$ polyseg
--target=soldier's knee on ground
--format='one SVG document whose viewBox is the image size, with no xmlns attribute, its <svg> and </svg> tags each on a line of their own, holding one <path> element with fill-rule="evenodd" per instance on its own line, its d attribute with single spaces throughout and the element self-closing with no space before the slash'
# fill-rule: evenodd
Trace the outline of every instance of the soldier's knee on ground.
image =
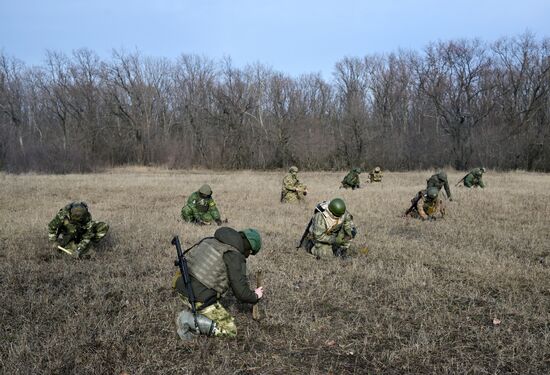
<svg viewBox="0 0 550 375">
<path fill-rule="evenodd" d="M 214 336 L 221 337 L 235 337 L 237 334 L 237 328 L 234 319 L 224 307 L 218 302 L 217 302 L 201 311 L 201 314 L 215 322 L 216 326 L 216 331 L 214 332 Z"/>
<path fill-rule="evenodd" d="M 184 206 L 181 211 L 181 216 L 183 220 L 187 222 L 191 222 L 194 220 L 193 213 L 192 209 L 188 206 Z"/>
<path fill-rule="evenodd" d="M 103 222 L 97 222 L 95 223 L 94 224 L 94 236 L 92 240 L 95 242 L 101 241 L 100 240 L 105 237 L 109 229 L 109 225 Z"/>
</svg>

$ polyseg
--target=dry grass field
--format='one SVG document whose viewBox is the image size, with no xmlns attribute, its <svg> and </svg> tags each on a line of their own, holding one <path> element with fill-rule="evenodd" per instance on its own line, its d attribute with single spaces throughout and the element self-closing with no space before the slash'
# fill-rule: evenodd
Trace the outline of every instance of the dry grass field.
<svg viewBox="0 0 550 375">
<path fill-rule="evenodd" d="M 157 169 L 127 168 L 91 175 L 0 175 L 0 372 L 6 374 L 121 374 L 303 374 L 401 374 L 405 373 L 550 374 L 550 175 L 519 172 L 486 174 L 487 189 L 480 190 L 451 187 L 455 200 L 448 205 L 448 216 L 443 220 L 424 222 L 399 217 L 416 191 L 422 188 L 431 172 L 386 173 L 384 182 L 353 191 L 338 190 L 343 173 L 315 172 L 298 174 L 310 189 L 306 205 L 279 205 L 280 182 L 285 172 L 251 172 L 173 171 Z M 250 306 L 237 304 L 231 296 L 225 298 L 236 318 L 239 331 L 237 339 L 197 339 L 190 343 L 180 342 L 175 330 L 175 318 L 182 305 L 170 286 L 174 271 L 175 249 L 169 244 L 173 234 L 178 234 L 185 248 L 215 231 L 216 227 L 196 227 L 182 222 L 178 215 L 186 196 L 206 182 L 210 183 L 222 214 L 234 228 L 257 227 L 265 240 L 261 253 L 248 259 L 249 274 L 261 267 L 265 283 L 264 320 L 252 321 Z M 356 254 L 351 261 L 320 261 L 294 249 L 316 202 L 336 196 L 344 197 L 360 231 L 353 247 L 369 246 L 369 255 Z M 48 249 L 46 224 L 70 200 L 86 200 L 95 219 L 108 222 L 112 229 L 103 244 L 91 250 L 89 259 L 77 260 L 53 253 Z M 453 186 L 463 173 L 451 172 L 449 176 Z"/>
</svg>

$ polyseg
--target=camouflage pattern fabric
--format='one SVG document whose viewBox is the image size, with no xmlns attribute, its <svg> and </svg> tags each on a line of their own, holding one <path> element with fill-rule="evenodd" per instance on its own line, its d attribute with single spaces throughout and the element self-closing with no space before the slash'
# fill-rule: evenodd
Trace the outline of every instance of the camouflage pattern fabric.
<svg viewBox="0 0 550 375">
<path fill-rule="evenodd" d="M 308 247 L 313 255 L 323 258 L 334 258 L 334 252 L 337 248 L 348 249 L 353 238 L 353 230 L 354 226 L 351 215 L 347 212 L 340 218 L 336 220 L 329 217 L 327 212 L 315 212 L 309 232 L 308 238 L 311 243 Z"/>
<path fill-rule="evenodd" d="M 371 170 L 373 171 L 369 172 L 369 178 L 370 182 L 380 182 L 382 181 L 383 173 L 382 171 L 378 172 L 374 171 L 376 170 Z"/>
<path fill-rule="evenodd" d="M 301 183 L 298 179 L 296 173 L 289 173 L 284 177 L 282 186 L 281 197 L 281 202 L 286 203 L 290 203 L 299 201 L 304 199 L 305 195 L 307 194 L 307 190 L 306 186 Z"/>
<path fill-rule="evenodd" d="M 421 198 L 416 197 L 411 201 L 414 201 L 418 198 L 415 206 L 408 214 L 408 216 L 425 220 L 433 219 L 437 213 L 440 213 L 442 218 L 445 216 L 445 206 L 442 199 L 438 198 L 431 200 L 427 199 L 426 192 L 425 190 L 420 192 Z"/>
<path fill-rule="evenodd" d="M 465 177 L 463 182 L 465 187 L 471 188 L 472 187 L 478 187 L 483 188 L 485 187 L 485 183 L 483 181 L 482 177 L 483 173 L 481 169 L 479 168 L 475 168 Z"/>
<path fill-rule="evenodd" d="M 232 338 L 237 336 L 237 329 L 234 317 L 225 309 L 221 303 L 217 302 L 201 310 L 200 311 L 200 307 L 204 304 L 201 302 L 196 302 L 196 307 L 199 311 L 198 312 L 216 323 L 216 327 L 217 329 L 214 336 L 219 337 L 228 337 Z M 191 305 L 187 299 L 180 295 L 185 306 L 191 311 Z"/>
<path fill-rule="evenodd" d="M 181 210 L 181 216 L 184 221 L 205 224 L 210 224 L 214 221 L 220 220 L 220 214 L 215 202 L 211 197 L 205 198 L 201 197 L 198 191 L 195 192 L 188 198 L 187 203 Z"/>
<path fill-rule="evenodd" d="M 73 252 L 78 256 L 84 255 L 89 249 L 92 243 L 96 243 L 106 236 L 109 229 L 109 225 L 103 222 L 99 222 L 93 221 L 89 212 L 79 221 L 71 220 L 70 208 L 70 204 L 59 211 L 56 216 L 52 219 L 48 225 L 48 238 L 55 246 L 59 245 Z"/>
<path fill-rule="evenodd" d="M 434 187 L 438 188 L 440 191 L 443 187 L 444 188 L 447 196 L 447 198 L 451 199 L 451 193 L 447 179 L 442 179 L 439 174 L 433 174 L 427 181 L 427 188 Z"/>
<path fill-rule="evenodd" d="M 347 189 L 351 188 L 353 190 L 359 188 L 360 188 L 360 182 L 359 173 L 354 169 L 352 169 L 344 178 L 341 183 L 343 187 Z"/>
</svg>

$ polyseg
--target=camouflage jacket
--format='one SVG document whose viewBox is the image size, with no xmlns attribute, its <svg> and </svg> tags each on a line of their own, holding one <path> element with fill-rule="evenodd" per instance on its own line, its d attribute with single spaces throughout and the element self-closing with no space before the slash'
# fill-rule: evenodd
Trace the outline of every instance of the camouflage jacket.
<svg viewBox="0 0 550 375">
<path fill-rule="evenodd" d="M 447 195 L 447 198 L 451 198 L 451 193 L 447 179 L 443 180 L 440 179 L 437 174 L 433 174 L 427 181 L 427 189 L 431 187 L 437 187 L 440 191 L 442 187 L 444 188 Z"/>
<path fill-rule="evenodd" d="M 416 205 L 416 210 L 419 216 L 423 219 L 427 219 L 434 216 L 438 211 L 441 213 L 441 217 L 444 217 L 445 213 L 445 209 L 443 201 L 439 197 L 431 201 L 427 200 L 426 196 L 424 191 L 422 195 Z"/>
<path fill-rule="evenodd" d="M 312 223 L 309 229 L 310 237 L 313 241 L 328 244 L 334 244 L 339 233 L 342 229 L 346 238 L 352 239 L 353 235 L 352 231 L 353 229 L 353 223 L 351 214 L 347 210 L 341 218 L 332 218 L 326 209 L 324 212 L 316 212 L 313 217 Z"/>
<path fill-rule="evenodd" d="M 50 241 L 57 241 L 59 245 L 64 246 L 71 242 L 77 243 L 80 250 L 86 250 L 90 245 L 91 241 L 94 236 L 92 218 L 90 213 L 88 212 L 85 218 L 80 222 L 72 221 L 70 215 L 71 203 L 60 210 L 48 225 L 48 237 Z"/>
<path fill-rule="evenodd" d="M 380 182 L 382 181 L 383 173 L 382 171 L 378 172 L 375 172 L 374 170 L 369 173 L 369 178 L 371 182 Z"/>
<path fill-rule="evenodd" d="M 192 193 L 187 200 L 187 206 L 191 208 L 193 215 L 196 219 L 200 219 L 204 214 L 209 213 L 212 217 L 213 220 L 220 220 L 220 214 L 215 202 L 211 197 L 207 198 L 202 198 L 197 190 L 196 192 Z"/>
<path fill-rule="evenodd" d="M 359 173 L 356 172 L 352 170 L 346 175 L 342 181 L 342 185 L 346 185 L 352 187 L 359 188 L 360 184 Z"/>
<path fill-rule="evenodd" d="M 240 233 L 233 229 L 228 227 L 221 227 L 214 233 L 214 237 L 208 237 L 209 241 L 207 245 L 202 241 L 191 249 L 188 256 L 192 258 L 192 253 L 203 250 L 202 246 L 218 246 L 222 248 L 232 247 L 235 251 L 225 251 L 223 255 L 223 260 L 227 274 L 227 278 L 229 286 L 237 299 L 242 302 L 249 303 L 256 303 L 258 298 L 253 289 L 251 289 L 248 281 L 245 252 L 245 245 L 244 240 Z M 220 295 L 214 290 L 208 287 L 198 280 L 195 276 L 191 276 L 193 292 L 198 301 L 205 302 Z M 187 296 L 187 290 L 179 272 L 178 272 L 174 281 L 173 287 L 181 294 Z M 213 264 L 204 264 L 202 268 L 207 269 Z M 194 265 L 190 264 L 190 272 L 194 273 L 193 266 Z"/>
<path fill-rule="evenodd" d="M 469 187 L 478 186 L 484 189 L 485 185 L 482 178 L 482 174 L 483 174 L 479 168 L 477 168 L 473 170 L 466 176 L 465 177 L 463 182 L 465 187 Z"/>
<path fill-rule="evenodd" d="M 301 184 L 296 175 L 296 174 L 289 173 L 283 178 L 283 182 L 282 187 L 283 193 L 289 192 L 290 191 L 295 192 L 298 190 L 303 189 L 303 184 Z"/>
</svg>

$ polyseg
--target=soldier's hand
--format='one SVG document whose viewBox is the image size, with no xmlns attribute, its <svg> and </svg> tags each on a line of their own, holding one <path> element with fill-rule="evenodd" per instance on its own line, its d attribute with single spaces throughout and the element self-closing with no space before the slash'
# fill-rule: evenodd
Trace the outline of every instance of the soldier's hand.
<svg viewBox="0 0 550 375">
<path fill-rule="evenodd" d="M 453 198 L 451 197 L 450 196 L 448 200 L 451 202 L 453 201 Z"/>
<path fill-rule="evenodd" d="M 216 219 L 215 221 L 218 226 L 222 225 L 222 220 L 220 219 Z"/>
<path fill-rule="evenodd" d="M 58 247 L 58 243 L 56 241 L 52 241 L 51 243 L 50 241 L 50 248 L 53 250 L 58 250 L 57 245 Z"/>
<path fill-rule="evenodd" d="M 263 296 L 263 287 L 259 287 L 254 290 L 256 291 L 254 291 L 258 299 L 261 299 Z"/>
</svg>

